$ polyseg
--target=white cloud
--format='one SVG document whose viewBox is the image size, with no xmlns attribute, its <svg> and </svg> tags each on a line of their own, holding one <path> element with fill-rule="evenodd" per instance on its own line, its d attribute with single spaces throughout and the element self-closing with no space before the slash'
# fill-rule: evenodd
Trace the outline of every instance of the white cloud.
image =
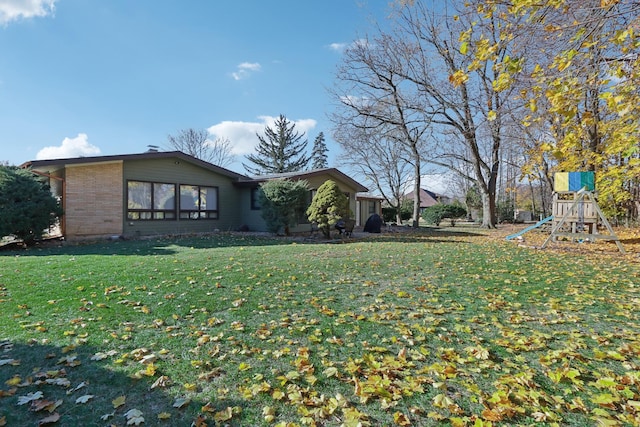
<svg viewBox="0 0 640 427">
<path fill-rule="evenodd" d="M 231 74 L 235 80 L 239 80 L 247 78 L 253 73 L 261 70 L 261 65 L 258 63 L 251 63 L 245 62 L 238 65 L 237 70 Z"/>
<path fill-rule="evenodd" d="M 342 52 L 347 46 L 347 44 L 345 43 L 330 43 L 332 44 L 328 45 L 329 49 L 332 50 L 339 52 Z"/>
<path fill-rule="evenodd" d="M 43 148 L 37 154 L 35 159 L 39 160 L 82 157 L 98 155 L 102 152 L 99 148 L 89 143 L 87 134 L 80 133 L 74 138 L 64 138 L 60 146 L 51 146 Z"/>
<path fill-rule="evenodd" d="M 278 117 L 266 116 L 258 116 L 259 122 L 224 121 L 208 128 L 209 133 L 215 137 L 226 138 L 231 142 L 233 154 L 240 155 L 245 155 L 253 153 L 258 142 L 257 134 L 263 135 L 265 127 L 269 127 L 273 129 L 275 121 Z M 317 125 L 317 121 L 313 119 L 302 119 L 297 121 L 291 120 L 289 121 L 295 125 L 295 131 L 301 134 L 305 133 L 308 140 L 309 132 Z"/>
<path fill-rule="evenodd" d="M 35 17 L 43 17 L 54 13 L 56 0 L 0 0 L 0 24 L 5 25 L 12 21 L 22 19 L 20 18 L 27 19 Z"/>
<path fill-rule="evenodd" d="M 360 46 L 361 47 L 366 47 L 370 46 L 368 39 L 358 39 L 350 43 L 338 42 L 332 43 L 328 45 L 328 49 L 341 53 L 348 49 Z"/>
</svg>

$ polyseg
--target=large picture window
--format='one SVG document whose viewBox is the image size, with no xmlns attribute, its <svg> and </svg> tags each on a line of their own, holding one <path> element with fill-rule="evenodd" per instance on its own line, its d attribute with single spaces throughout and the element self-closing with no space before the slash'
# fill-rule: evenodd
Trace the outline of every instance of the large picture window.
<svg viewBox="0 0 640 427">
<path fill-rule="evenodd" d="M 218 191 L 217 187 L 211 187 L 191 185 L 180 185 L 180 201 L 179 203 L 180 211 L 179 215 L 180 219 L 218 219 Z"/>
<path fill-rule="evenodd" d="M 176 220 L 176 184 L 161 183 L 137 181 L 127 181 L 127 216 L 128 220 Z"/>
</svg>

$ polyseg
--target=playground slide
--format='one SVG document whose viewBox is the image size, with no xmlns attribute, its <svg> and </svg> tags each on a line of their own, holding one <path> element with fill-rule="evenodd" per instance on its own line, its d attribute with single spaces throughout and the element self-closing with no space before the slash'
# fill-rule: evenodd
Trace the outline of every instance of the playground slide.
<svg viewBox="0 0 640 427">
<path fill-rule="evenodd" d="M 517 233 L 510 235 L 506 237 L 506 240 L 511 240 L 518 237 L 527 232 L 539 227 L 544 224 L 552 220 L 553 219 L 553 215 L 552 215 L 537 222 L 537 223 L 526 228 Z"/>
</svg>

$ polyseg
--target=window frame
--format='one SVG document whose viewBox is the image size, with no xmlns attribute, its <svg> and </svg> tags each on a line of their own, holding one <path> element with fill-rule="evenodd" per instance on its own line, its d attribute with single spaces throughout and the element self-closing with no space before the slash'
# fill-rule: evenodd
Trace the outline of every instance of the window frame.
<svg viewBox="0 0 640 427">
<path fill-rule="evenodd" d="M 179 220 L 219 220 L 219 186 L 213 186 L 190 184 L 183 183 L 178 185 L 178 198 L 177 203 L 178 209 L 177 216 Z M 197 209 L 182 209 L 182 201 L 183 187 L 192 187 L 197 189 L 198 195 L 198 200 L 195 206 Z M 201 209 L 203 193 L 202 189 L 211 189 L 215 190 L 215 209 Z"/>
<path fill-rule="evenodd" d="M 126 215 L 127 221 L 174 221 L 177 219 L 176 204 L 176 195 L 177 185 L 174 183 L 149 181 L 141 180 L 131 179 L 126 181 L 127 187 L 127 204 Z M 130 208 L 131 183 L 149 184 L 151 187 L 149 197 L 149 208 Z M 156 208 L 156 185 L 170 186 L 173 187 L 173 207 L 170 209 L 164 209 Z"/>
</svg>

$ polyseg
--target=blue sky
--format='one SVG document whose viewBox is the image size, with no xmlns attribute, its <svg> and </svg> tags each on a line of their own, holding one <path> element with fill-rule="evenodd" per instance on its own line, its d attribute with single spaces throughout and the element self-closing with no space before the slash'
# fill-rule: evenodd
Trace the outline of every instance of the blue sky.
<svg viewBox="0 0 640 427">
<path fill-rule="evenodd" d="M 379 0 L 226 0 L 0 0 L 0 161 L 17 164 L 36 159 L 137 153 L 146 151 L 148 145 L 167 146 L 167 136 L 185 128 L 208 129 L 215 136 L 229 138 L 238 161 L 229 168 L 244 173 L 241 163 L 257 142 L 256 132 L 262 132 L 280 113 L 296 124 L 296 129 L 306 134 L 310 146 L 320 131 L 324 133 L 329 146 L 330 163 L 333 167 L 340 149 L 331 141 L 331 124 L 327 118 L 333 107 L 327 88 L 331 86 L 344 46 L 371 32 L 374 20 L 383 21 L 388 11 L 387 1 Z"/>
</svg>

